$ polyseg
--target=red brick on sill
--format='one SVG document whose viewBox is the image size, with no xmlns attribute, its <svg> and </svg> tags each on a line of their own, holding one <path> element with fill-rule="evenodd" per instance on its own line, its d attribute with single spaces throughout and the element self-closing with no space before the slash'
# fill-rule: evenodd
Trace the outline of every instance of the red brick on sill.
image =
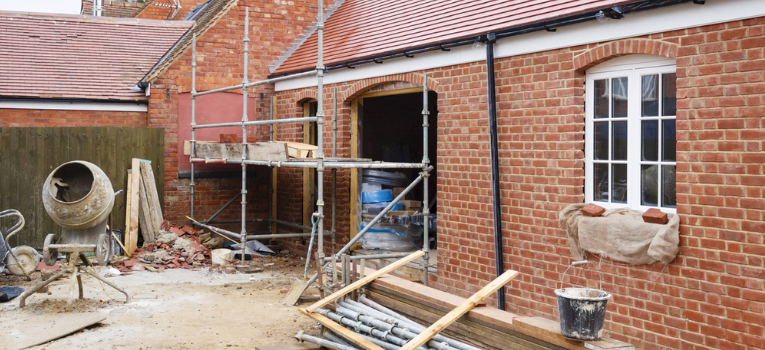
<svg viewBox="0 0 765 350">
<path fill-rule="evenodd" d="M 602 215 L 606 210 L 606 209 L 602 207 L 592 203 L 589 203 L 582 208 L 581 211 L 584 216 L 593 217 L 598 217 Z"/>
<path fill-rule="evenodd" d="M 665 224 L 668 222 L 668 217 L 667 213 L 665 213 L 656 208 L 652 208 L 644 212 L 642 216 L 643 220 L 648 223 Z"/>
</svg>

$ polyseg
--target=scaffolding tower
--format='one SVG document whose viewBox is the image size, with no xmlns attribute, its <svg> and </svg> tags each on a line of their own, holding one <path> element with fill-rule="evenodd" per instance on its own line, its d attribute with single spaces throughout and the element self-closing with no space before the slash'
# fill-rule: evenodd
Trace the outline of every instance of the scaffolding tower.
<svg viewBox="0 0 765 350">
<path fill-rule="evenodd" d="M 241 84 L 200 92 L 196 91 L 196 33 L 192 39 L 192 65 L 190 164 L 190 217 L 196 225 L 209 229 L 214 232 L 239 239 L 242 243 L 243 257 L 248 240 L 311 237 L 312 244 L 314 232 L 308 233 L 275 233 L 263 235 L 248 235 L 246 227 L 247 219 L 246 207 L 247 179 L 248 166 L 255 165 L 271 167 L 315 168 L 317 172 L 316 212 L 311 215 L 316 221 L 315 225 L 318 250 L 317 264 L 322 264 L 325 269 L 330 266 L 334 284 L 337 278 L 336 263 L 340 260 L 347 263 L 351 247 L 359 240 L 414 188 L 421 182 L 423 186 L 423 209 L 422 213 L 423 235 L 423 284 L 428 285 L 429 247 L 429 222 L 430 218 L 428 184 L 427 180 L 433 168 L 428 157 L 428 121 L 429 117 L 427 75 L 423 79 L 423 108 L 422 112 L 423 154 L 421 163 L 388 162 L 337 158 L 337 104 L 336 87 L 333 91 L 332 157 L 326 159 L 324 151 L 324 94 L 323 33 L 324 27 L 323 0 L 318 0 L 317 31 L 318 48 L 316 70 L 253 82 L 248 82 L 249 24 L 249 8 L 246 8 L 243 41 L 243 79 Z M 336 193 L 337 169 L 405 169 L 421 169 L 418 177 L 413 181 L 345 245 L 336 253 Z M 276 119 L 272 102 L 270 120 L 248 120 L 247 109 L 248 88 L 259 85 L 270 84 L 280 81 L 313 75 L 317 76 L 317 111 L 316 116 Z M 270 160 L 248 159 L 247 125 L 269 125 L 270 142 L 274 142 L 274 124 L 315 122 L 317 126 L 317 149 L 314 160 L 294 159 L 279 162 Z M 195 187 L 195 163 L 241 164 L 242 183 L 240 192 L 207 220 L 197 222 L 194 217 Z M 196 97 L 237 89 L 242 89 L 243 103 L 241 122 L 196 124 Z M 196 144 L 195 133 L 196 129 L 228 127 L 242 126 L 241 158 L 200 158 L 196 156 Z M 237 233 L 209 225 L 215 217 L 241 195 L 241 232 Z M 324 173 L 326 169 L 332 169 L 331 220 L 331 243 L 332 253 L 328 258 L 324 251 Z M 311 231 L 310 227 L 275 219 L 271 208 L 268 218 L 248 221 L 267 221 L 270 228 L 273 224 Z M 353 257 L 353 259 L 374 259 L 404 257 L 411 253 L 389 253 Z M 305 286 L 313 283 L 320 276 L 317 271 Z M 344 281 L 348 281 L 348 268 L 343 268 Z M 273 193 L 273 177 L 269 183 L 269 192 Z M 306 263 L 311 260 L 310 244 Z M 274 171 L 269 171 L 270 176 L 274 177 Z"/>
</svg>

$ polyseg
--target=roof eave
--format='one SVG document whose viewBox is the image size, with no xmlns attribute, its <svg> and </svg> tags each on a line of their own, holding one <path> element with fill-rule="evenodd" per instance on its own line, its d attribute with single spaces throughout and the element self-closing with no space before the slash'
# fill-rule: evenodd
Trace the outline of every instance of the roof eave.
<svg viewBox="0 0 765 350">
<path fill-rule="evenodd" d="M 442 50 L 446 51 L 450 48 L 467 45 L 471 45 L 477 41 L 485 41 L 488 35 L 492 34 L 498 39 L 544 30 L 553 31 L 561 27 L 596 20 L 599 13 L 613 9 L 616 5 L 588 11 L 577 14 L 525 25 L 486 32 L 411 48 L 390 51 L 364 57 L 332 62 L 325 62 L 326 71 L 347 68 L 352 68 L 358 65 L 372 63 L 381 63 L 385 60 L 403 57 L 411 57 L 412 55 L 432 51 Z M 623 15 L 642 11 L 691 2 L 703 4 L 700 0 L 639 0 L 635 1 L 623 1 L 618 3 Z M 295 74 L 316 69 L 313 67 L 305 66 L 300 68 L 278 72 L 278 69 L 268 77 L 272 78 Z"/>
</svg>

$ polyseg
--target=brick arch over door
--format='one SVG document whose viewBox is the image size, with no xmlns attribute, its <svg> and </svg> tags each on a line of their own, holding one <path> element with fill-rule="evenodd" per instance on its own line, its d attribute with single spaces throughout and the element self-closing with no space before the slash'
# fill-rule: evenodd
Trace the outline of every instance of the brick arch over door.
<svg viewBox="0 0 765 350">
<path fill-rule="evenodd" d="M 663 41 L 647 39 L 625 39 L 602 44 L 596 46 L 574 57 L 574 69 L 578 71 L 583 71 L 605 61 L 621 56 L 633 54 L 647 54 L 660 56 L 668 58 L 676 59 L 679 45 L 674 43 Z"/>
<path fill-rule="evenodd" d="M 353 84 L 338 96 L 339 100 L 345 103 L 349 103 L 354 99 L 375 86 L 386 83 L 401 81 L 410 82 L 422 86 L 424 78 L 424 75 L 416 73 L 404 73 L 380 77 L 363 79 Z M 440 87 L 436 79 L 428 79 L 428 89 L 431 91 L 440 92 Z"/>
</svg>

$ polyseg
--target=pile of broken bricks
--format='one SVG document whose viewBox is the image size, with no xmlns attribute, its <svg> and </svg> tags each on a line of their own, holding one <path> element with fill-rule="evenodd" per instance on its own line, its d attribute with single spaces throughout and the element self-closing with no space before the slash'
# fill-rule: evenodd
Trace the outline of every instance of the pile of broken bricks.
<svg viewBox="0 0 765 350">
<path fill-rule="evenodd" d="M 210 265 L 211 261 L 211 249 L 215 249 L 223 246 L 224 239 L 219 237 L 213 237 L 208 233 L 196 230 L 189 226 L 173 225 L 165 221 L 154 243 L 146 243 L 132 254 L 132 258 L 121 260 L 113 265 L 121 272 L 139 271 L 148 270 L 154 272 L 158 272 L 168 269 L 178 268 L 189 269 Z"/>
</svg>

